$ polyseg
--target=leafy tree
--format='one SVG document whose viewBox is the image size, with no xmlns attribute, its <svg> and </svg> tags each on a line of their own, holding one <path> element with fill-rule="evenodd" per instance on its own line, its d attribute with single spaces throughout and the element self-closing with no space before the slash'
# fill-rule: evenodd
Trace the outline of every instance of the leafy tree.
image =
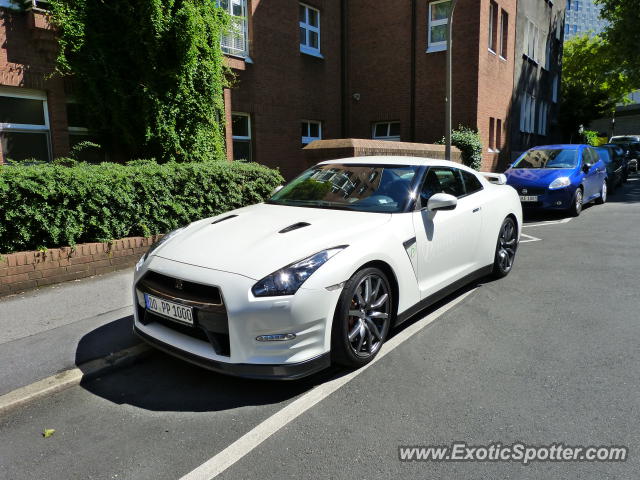
<svg viewBox="0 0 640 480">
<path fill-rule="evenodd" d="M 228 18 L 213 0 L 50 0 L 53 24 L 58 28 L 60 48 L 57 63 L 59 72 L 73 75 L 77 97 L 86 110 L 88 126 L 101 134 L 101 140 L 106 146 L 128 158 L 145 157 L 180 161 L 217 159 L 224 157 L 223 114 L 223 88 L 225 84 L 225 70 L 219 39 L 228 23 Z"/>
<path fill-rule="evenodd" d="M 601 36 L 575 36 L 564 44 L 562 93 L 561 98 L 559 121 L 565 137 L 569 139 L 576 135 L 580 125 L 588 126 L 593 120 L 610 114 L 618 103 L 620 103 L 633 88 L 630 80 L 617 61 L 611 55 L 611 46 Z"/>
<path fill-rule="evenodd" d="M 603 35 L 612 47 L 610 54 L 616 59 L 637 88 L 640 88 L 640 0 L 596 0 L 601 7 L 601 16 L 610 23 Z"/>
</svg>

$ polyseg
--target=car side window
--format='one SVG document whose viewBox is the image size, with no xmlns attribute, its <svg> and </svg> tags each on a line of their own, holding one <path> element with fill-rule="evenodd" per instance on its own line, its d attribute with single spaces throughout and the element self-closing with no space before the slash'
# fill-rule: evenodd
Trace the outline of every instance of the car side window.
<svg viewBox="0 0 640 480">
<path fill-rule="evenodd" d="M 585 148 L 582 153 L 582 165 L 590 165 L 594 164 L 597 160 L 593 154 L 593 150 L 589 148 Z"/>
<path fill-rule="evenodd" d="M 475 193 L 483 189 L 482 185 L 480 181 L 474 173 L 468 172 L 464 170 L 459 170 L 463 180 L 465 189 L 465 194 L 468 195 Z"/>
<path fill-rule="evenodd" d="M 436 193 L 444 193 L 459 197 L 463 196 L 465 192 L 463 183 L 457 169 L 442 167 L 430 167 L 426 175 L 420 193 L 421 204 L 425 206 L 427 201 Z"/>
</svg>

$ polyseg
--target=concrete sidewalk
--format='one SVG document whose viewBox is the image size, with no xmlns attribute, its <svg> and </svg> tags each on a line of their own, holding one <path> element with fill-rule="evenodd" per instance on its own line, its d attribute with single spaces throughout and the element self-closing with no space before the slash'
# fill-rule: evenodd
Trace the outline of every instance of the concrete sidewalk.
<svg viewBox="0 0 640 480">
<path fill-rule="evenodd" d="M 131 271 L 124 271 L 66 283 L 0 299 L 0 395 L 84 363 L 110 354 L 139 343 L 131 332 L 132 310 L 131 286 L 133 275 Z"/>
</svg>

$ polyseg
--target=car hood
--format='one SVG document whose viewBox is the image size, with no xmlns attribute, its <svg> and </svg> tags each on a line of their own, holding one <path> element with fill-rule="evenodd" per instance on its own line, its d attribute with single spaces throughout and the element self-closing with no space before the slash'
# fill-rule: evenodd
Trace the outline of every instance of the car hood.
<svg viewBox="0 0 640 480">
<path fill-rule="evenodd" d="M 267 204 L 259 204 L 228 212 L 220 216 L 196 222 L 161 246 L 153 255 L 175 261 L 238 274 L 257 280 L 261 279 L 279 269 L 328 248 L 350 244 L 390 221 L 391 214 L 284 206 Z"/>
<path fill-rule="evenodd" d="M 569 177 L 574 173 L 575 169 L 510 169 L 505 172 L 507 179 L 507 183 L 512 184 L 526 186 L 530 186 L 547 187 L 554 179 L 561 177 Z"/>
</svg>

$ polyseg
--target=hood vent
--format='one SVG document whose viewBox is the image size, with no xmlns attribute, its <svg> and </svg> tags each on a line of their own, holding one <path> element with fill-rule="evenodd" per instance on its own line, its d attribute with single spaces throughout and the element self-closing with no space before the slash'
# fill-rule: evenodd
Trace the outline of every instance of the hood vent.
<svg viewBox="0 0 640 480">
<path fill-rule="evenodd" d="M 223 221 L 231 219 L 236 217 L 239 215 L 231 215 L 227 216 L 212 222 L 212 224 L 217 224 L 223 222 Z"/>
<path fill-rule="evenodd" d="M 305 222 L 300 222 L 293 224 L 279 231 L 278 233 L 282 233 L 280 234 L 286 233 L 302 228 L 309 226 L 310 226 L 310 224 Z"/>
</svg>

